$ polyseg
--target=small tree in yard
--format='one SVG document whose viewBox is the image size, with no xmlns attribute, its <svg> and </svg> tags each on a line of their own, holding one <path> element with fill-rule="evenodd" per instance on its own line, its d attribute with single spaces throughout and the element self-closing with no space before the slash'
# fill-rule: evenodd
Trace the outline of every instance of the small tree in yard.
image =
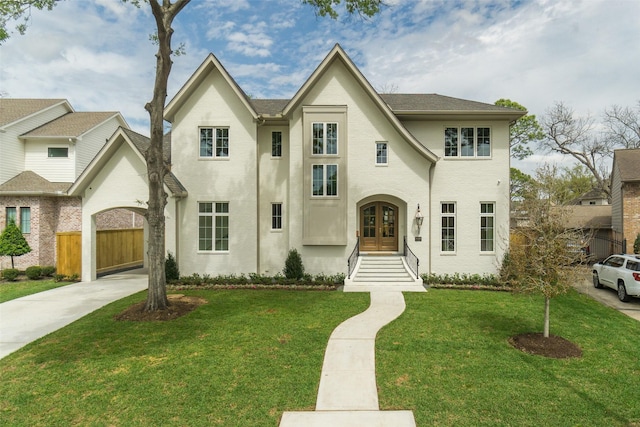
<svg viewBox="0 0 640 427">
<path fill-rule="evenodd" d="M 283 273 L 287 279 L 299 279 L 303 278 L 304 274 L 304 267 L 301 256 L 295 248 L 289 251 L 288 256 L 285 262 Z"/>
<path fill-rule="evenodd" d="M 11 257 L 11 267 L 14 268 L 14 257 L 23 255 L 31 252 L 31 248 L 14 221 L 10 221 L 10 222 L 0 236 L 0 255 L 9 256 Z"/>
<path fill-rule="evenodd" d="M 580 261 L 583 255 L 578 251 L 573 250 L 577 242 L 581 242 L 583 236 L 580 231 L 566 228 L 566 218 L 568 211 L 557 206 L 553 206 L 549 199 L 539 195 L 547 193 L 548 189 L 539 188 L 537 192 L 533 192 L 523 201 L 522 209 L 527 215 L 526 225 L 518 230 L 522 243 L 511 247 L 508 256 L 508 263 L 503 271 L 507 279 L 517 289 L 522 292 L 542 294 L 545 298 L 544 330 L 543 334 L 544 338 L 549 338 L 550 310 L 550 302 L 552 298 L 565 293 L 569 290 L 571 281 L 576 279 L 571 275 L 571 266 Z"/>
</svg>

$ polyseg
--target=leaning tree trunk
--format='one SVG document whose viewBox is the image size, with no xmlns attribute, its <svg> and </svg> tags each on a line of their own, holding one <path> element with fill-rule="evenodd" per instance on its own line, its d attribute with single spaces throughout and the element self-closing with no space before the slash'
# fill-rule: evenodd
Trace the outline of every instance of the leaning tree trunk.
<svg viewBox="0 0 640 427">
<path fill-rule="evenodd" d="M 158 48 L 153 98 L 145 107 L 150 116 L 150 146 L 146 155 L 149 192 L 148 207 L 146 216 L 149 229 L 148 249 L 149 273 L 148 295 L 144 310 L 151 311 L 167 309 L 168 303 L 166 292 L 165 262 L 165 220 L 164 211 L 167 201 L 167 195 L 164 189 L 164 178 L 168 171 L 168 167 L 164 160 L 163 155 L 164 106 L 167 95 L 167 86 L 172 64 L 171 57 L 171 38 L 174 31 L 171 27 L 172 21 L 189 0 L 178 0 L 172 5 L 170 0 L 162 0 L 162 6 L 155 0 L 149 1 L 157 26 Z"/>
<path fill-rule="evenodd" d="M 549 336 L 550 322 L 550 299 L 549 297 L 545 297 L 545 306 L 544 325 L 544 329 L 543 336 L 546 338 L 550 337 Z"/>
</svg>

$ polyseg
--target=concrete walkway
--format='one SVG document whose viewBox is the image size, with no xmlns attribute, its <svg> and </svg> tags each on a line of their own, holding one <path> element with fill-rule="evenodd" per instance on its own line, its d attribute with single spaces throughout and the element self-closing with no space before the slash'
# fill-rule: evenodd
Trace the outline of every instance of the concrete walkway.
<svg viewBox="0 0 640 427">
<path fill-rule="evenodd" d="M 335 329 L 330 337 L 325 354 L 315 412 L 285 412 L 280 423 L 280 427 L 302 426 L 307 427 L 387 426 L 392 427 L 415 427 L 415 420 L 412 411 L 379 411 L 375 369 L 375 337 L 381 328 L 395 319 L 405 310 L 405 302 L 402 292 L 372 291 L 370 307 L 366 311 L 346 320 Z"/>
<path fill-rule="evenodd" d="M 148 288 L 148 281 L 146 270 L 140 269 L 104 277 L 92 282 L 81 282 L 42 292 L 5 302 L 0 305 L 0 359 L 33 341 L 61 328 L 90 313 L 112 302 Z"/>
<path fill-rule="evenodd" d="M 628 302 L 621 302 L 618 298 L 616 290 L 608 288 L 597 289 L 593 285 L 592 279 L 585 279 L 575 284 L 575 288 L 581 293 L 585 294 L 607 306 L 611 307 L 636 320 L 640 321 L 640 298 L 633 298 Z"/>
</svg>

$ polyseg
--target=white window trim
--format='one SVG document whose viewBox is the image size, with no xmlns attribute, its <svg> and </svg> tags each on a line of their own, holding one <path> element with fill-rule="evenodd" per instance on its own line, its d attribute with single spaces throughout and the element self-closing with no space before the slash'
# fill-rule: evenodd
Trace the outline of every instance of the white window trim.
<svg viewBox="0 0 640 427">
<path fill-rule="evenodd" d="M 340 152 L 339 124 L 338 122 L 327 121 L 325 122 L 316 121 L 311 123 L 311 142 L 310 146 L 311 152 L 311 156 L 316 157 L 324 156 L 335 157 L 339 156 Z M 327 145 L 327 124 L 336 124 L 336 153 L 330 154 L 326 153 Z M 313 141 L 314 137 L 313 132 L 315 124 L 323 124 L 323 136 L 322 153 L 314 153 L 314 145 Z"/>
<path fill-rule="evenodd" d="M 375 166 L 378 167 L 385 167 L 389 165 L 389 145 L 388 141 L 376 141 L 375 144 Z M 379 163 L 378 160 L 378 145 L 380 144 L 385 144 L 385 148 L 386 160 L 384 163 Z"/>
<path fill-rule="evenodd" d="M 457 203 L 453 201 L 441 201 L 440 204 L 440 229 L 439 246 L 441 255 L 456 255 L 458 247 L 457 243 L 458 231 L 458 227 L 457 214 L 458 210 L 457 207 Z M 442 250 L 442 217 L 454 217 L 454 227 L 453 225 L 454 235 L 453 241 L 454 247 L 454 251 L 446 251 Z M 454 214 L 446 213 L 442 213 L 442 206 L 446 204 L 453 204 L 454 210 Z"/>
<path fill-rule="evenodd" d="M 442 133 L 443 137 L 443 158 L 449 160 L 487 160 L 492 159 L 494 142 L 493 131 L 492 126 L 486 125 L 471 125 L 467 126 L 461 125 L 445 125 Z M 474 131 L 474 147 L 473 156 L 462 156 L 462 128 L 472 128 Z M 482 129 L 489 128 L 489 142 L 490 154 L 487 156 L 478 156 L 478 129 Z M 446 130 L 451 128 L 457 129 L 457 156 L 446 156 Z"/>
<path fill-rule="evenodd" d="M 198 160 L 213 161 L 211 160 L 222 161 L 226 161 L 230 159 L 231 155 L 231 137 L 230 126 L 222 126 L 224 125 L 212 126 L 203 125 L 198 127 L 198 145 L 197 149 L 198 153 Z M 212 129 L 212 156 L 201 156 L 201 129 Z M 227 148 L 228 154 L 225 156 L 219 156 L 216 151 L 216 135 L 218 129 L 227 129 L 227 137 L 228 143 Z"/>
<path fill-rule="evenodd" d="M 284 226 L 284 214 L 283 203 L 281 202 L 272 202 L 271 205 L 271 226 L 270 231 L 274 232 L 279 233 L 283 232 Z M 276 205 L 280 205 L 280 228 L 273 228 L 273 224 L 274 216 L 273 207 Z"/>
<path fill-rule="evenodd" d="M 479 229 L 480 233 L 479 238 L 479 244 L 480 254 L 485 255 L 490 255 L 495 254 L 496 250 L 495 251 L 496 245 L 496 203 L 488 201 L 481 201 L 480 204 L 480 220 Z M 493 233 L 492 237 L 493 245 L 493 249 L 490 251 L 482 250 L 482 217 L 489 217 L 493 218 Z M 493 213 L 482 213 L 482 205 L 489 204 L 493 206 Z"/>
<path fill-rule="evenodd" d="M 316 163 L 311 165 L 311 197 L 319 199 L 326 198 L 339 198 L 340 193 L 339 190 L 339 184 L 340 180 L 339 173 L 339 165 L 334 163 L 320 164 Z M 313 186 L 314 182 L 313 175 L 314 166 L 322 166 L 323 174 L 323 186 L 322 184 L 323 191 L 322 195 L 313 195 Z M 327 180 L 327 166 L 336 166 L 336 195 L 329 195 L 323 193 L 327 193 L 326 192 Z"/>
<path fill-rule="evenodd" d="M 271 159 L 281 160 L 283 156 L 282 153 L 282 140 L 283 132 L 281 131 L 271 131 Z M 280 155 L 276 156 L 277 155 L 273 155 L 273 138 L 275 133 L 280 133 Z"/>
<path fill-rule="evenodd" d="M 230 217 L 230 212 L 223 213 L 219 213 L 215 212 L 216 208 L 216 204 L 222 203 L 226 203 L 229 208 L 229 201 L 198 201 L 197 204 L 198 210 L 197 208 L 198 221 L 197 232 L 198 238 L 196 243 L 197 245 L 197 254 L 227 254 L 231 251 L 229 249 L 223 250 L 215 250 L 216 234 L 216 216 L 223 216 Z M 211 250 L 200 250 L 200 231 L 199 218 L 202 216 L 212 216 L 212 233 Z M 204 213 L 199 211 L 199 205 L 206 203 L 212 203 L 212 212 Z M 229 219 L 228 228 L 230 231 L 230 221 Z M 230 249 L 230 240 L 228 240 L 228 245 Z"/>
</svg>

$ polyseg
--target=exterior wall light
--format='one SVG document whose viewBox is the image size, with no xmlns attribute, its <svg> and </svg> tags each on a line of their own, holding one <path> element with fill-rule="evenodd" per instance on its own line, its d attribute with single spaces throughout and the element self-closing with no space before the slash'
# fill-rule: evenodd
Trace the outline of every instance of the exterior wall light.
<svg viewBox="0 0 640 427">
<path fill-rule="evenodd" d="M 420 231 L 420 230 L 424 220 L 424 217 L 422 213 L 421 212 L 419 204 L 418 203 L 417 210 L 415 216 L 415 220 L 417 227 L 417 231 L 419 235 Z"/>
</svg>

